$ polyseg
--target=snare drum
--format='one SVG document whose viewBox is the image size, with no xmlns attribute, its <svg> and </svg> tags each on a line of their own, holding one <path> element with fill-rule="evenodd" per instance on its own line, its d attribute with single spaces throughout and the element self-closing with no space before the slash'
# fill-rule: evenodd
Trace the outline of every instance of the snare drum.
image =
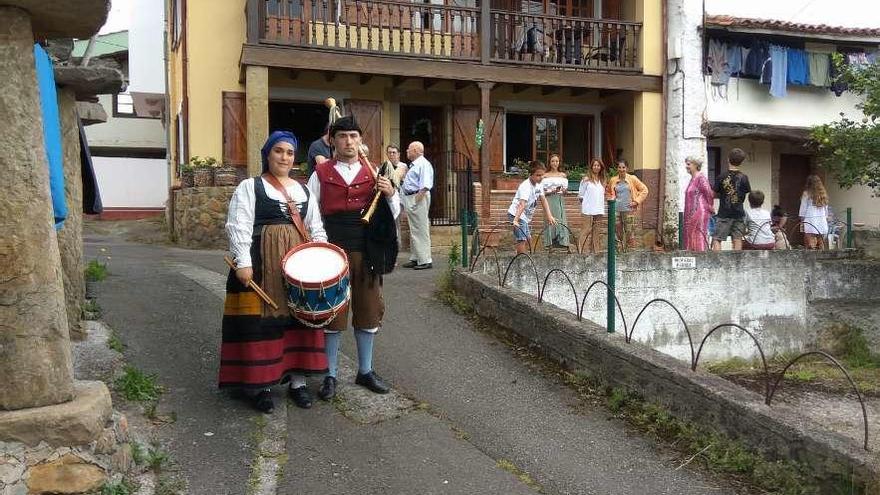
<svg viewBox="0 0 880 495">
<path fill-rule="evenodd" d="M 288 252 L 282 260 L 282 270 L 286 281 L 288 305 L 292 315 L 301 322 L 312 327 L 322 326 L 332 321 L 348 302 L 350 298 L 349 267 L 347 256 L 342 249 L 332 244 L 321 242 L 308 242 L 295 247 Z"/>
</svg>

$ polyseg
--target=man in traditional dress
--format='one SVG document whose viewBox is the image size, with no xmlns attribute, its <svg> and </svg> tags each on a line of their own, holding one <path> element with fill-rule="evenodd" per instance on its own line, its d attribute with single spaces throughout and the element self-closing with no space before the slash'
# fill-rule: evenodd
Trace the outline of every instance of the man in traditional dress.
<svg viewBox="0 0 880 495">
<path fill-rule="evenodd" d="M 344 249 L 349 259 L 351 300 L 347 308 L 325 328 L 326 351 L 328 360 L 328 372 L 319 391 L 319 398 L 329 401 L 336 394 L 340 332 L 347 328 L 348 313 L 352 313 L 352 321 L 358 352 L 358 373 L 355 383 L 376 393 L 385 394 L 390 388 L 372 369 L 373 340 L 381 324 L 384 311 L 381 274 L 385 272 L 380 265 L 387 260 L 371 259 L 367 229 L 361 219 L 378 191 L 390 210 L 390 215 L 396 218 L 400 211 L 400 197 L 389 179 L 383 176 L 377 177 L 368 163 L 359 153 L 363 132 L 351 116 L 339 118 L 330 126 L 329 136 L 336 154 L 335 158 L 319 164 L 309 180 L 308 185 L 318 202 L 329 241 Z"/>
</svg>

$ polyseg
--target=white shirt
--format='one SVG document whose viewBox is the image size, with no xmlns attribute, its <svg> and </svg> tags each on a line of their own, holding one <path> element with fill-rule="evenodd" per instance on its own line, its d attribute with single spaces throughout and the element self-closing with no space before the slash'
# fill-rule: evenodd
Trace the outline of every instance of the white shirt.
<svg viewBox="0 0 880 495">
<path fill-rule="evenodd" d="M 804 194 L 802 197 L 798 215 L 803 218 L 804 224 L 803 228 L 805 233 L 826 235 L 828 233 L 827 212 L 827 206 L 816 206 L 808 195 Z"/>
<path fill-rule="evenodd" d="M 362 166 L 359 162 L 348 164 L 337 161 L 334 166 L 335 170 L 339 173 L 347 185 L 350 185 L 360 171 Z M 319 179 L 316 172 L 313 172 L 308 181 L 308 186 L 314 197 L 316 202 L 320 201 L 321 188 Z M 396 189 L 394 193 L 391 197 L 385 197 L 388 203 L 394 218 L 397 218 L 401 210 L 400 203 L 400 197 Z"/>
<path fill-rule="evenodd" d="M 563 192 L 567 190 L 568 184 L 568 179 L 565 177 L 545 177 L 541 182 L 545 195 L 559 189 L 560 187 Z"/>
<path fill-rule="evenodd" d="M 530 222 L 533 213 L 537 206 L 539 197 L 544 196 L 542 183 L 532 184 L 530 179 L 525 179 L 518 187 L 508 212 L 515 217 L 521 200 L 525 200 L 526 206 L 520 218 L 526 223 Z"/>
<path fill-rule="evenodd" d="M 434 173 L 432 165 L 424 156 L 418 156 L 410 165 L 403 182 L 402 189 L 405 194 L 416 192 L 423 189 L 432 190 L 434 183 Z"/>
<path fill-rule="evenodd" d="M 237 268 L 252 267 L 252 262 L 250 252 L 252 241 L 255 212 L 255 187 L 254 178 L 248 178 L 241 182 L 237 187 L 230 201 L 226 226 L 226 230 L 229 241 L 229 248 L 235 259 Z M 303 224 L 309 230 L 309 234 L 313 241 L 326 242 L 327 238 L 315 195 L 311 194 L 308 199 L 308 204 Z M 306 200 L 305 188 L 300 183 L 296 182 L 286 187 L 287 193 L 291 198 L 301 209 Z M 289 217 L 285 200 L 280 192 L 260 177 L 267 196 L 271 199 L 281 202 L 280 209 Z"/>
<path fill-rule="evenodd" d="M 604 199 L 605 193 L 605 189 L 601 183 L 590 180 L 582 180 L 579 185 L 578 196 L 582 201 L 581 208 L 582 215 L 605 215 L 605 203 Z"/>
<path fill-rule="evenodd" d="M 745 239 L 751 244 L 762 245 L 771 244 L 775 243 L 775 237 L 771 229 L 771 216 L 769 211 L 759 208 L 746 208 L 745 211 L 748 223 L 748 227 L 749 231 Z"/>
</svg>

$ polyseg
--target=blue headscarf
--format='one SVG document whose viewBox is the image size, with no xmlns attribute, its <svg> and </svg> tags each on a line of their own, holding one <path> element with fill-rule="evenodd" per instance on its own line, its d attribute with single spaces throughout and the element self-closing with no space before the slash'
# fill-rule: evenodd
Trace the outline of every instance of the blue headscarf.
<svg viewBox="0 0 880 495">
<path fill-rule="evenodd" d="M 292 145 L 295 151 L 298 147 L 298 141 L 294 134 L 288 131 L 273 131 L 270 135 L 261 149 L 262 165 L 262 173 L 266 173 L 269 169 L 268 156 L 273 146 L 279 142 L 286 142 Z"/>
</svg>

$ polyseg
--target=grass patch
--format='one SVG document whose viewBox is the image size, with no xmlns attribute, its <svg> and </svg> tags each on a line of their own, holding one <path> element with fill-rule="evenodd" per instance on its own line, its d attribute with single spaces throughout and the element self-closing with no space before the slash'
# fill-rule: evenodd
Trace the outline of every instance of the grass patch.
<svg viewBox="0 0 880 495">
<path fill-rule="evenodd" d="M 147 452 L 142 443 L 135 441 L 130 442 L 131 450 L 132 460 L 135 465 L 143 465 L 146 461 L 146 456 Z"/>
<path fill-rule="evenodd" d="M 147 466 L 156 473 L 158 473 L 169 468 L 171 464 L 171 455 L 158 444 L 154 444 L 146 451 L 145 461 Z"/>
<path fill-rule="evenodd" d="M 108 337 L 107 344 L 108 348 L 122 354 L 124 350 L 125 346 L 119 338 L 115 330 L 111 330 L 110 336 Z"/>
<path fill-rule="evenodd" d="M 544 488 L 527 473 L 510 461 L 502 458 L 496 462 L 497 467 L 509 472 L 518 478 L 521 482 L 525 484 L 535 491 L 542 492 Z"/>
<path fill-rule="evenodd" d="M 180 495 L 185 493 L 186 486 L 183 481 L 169 476 L 161 475 L 158 480 L 155 488 L 154 495 Z"/>
<path fill-rule="evenodd" d="M 89 321 L 94 321 L 99 319 L 102 313 L 102 309 L 98 303 L 95 299 L 86 299 L 81 308 L 82 316 L 84 320 Z"/>
<path fill-rule="evenodd" d="M 96 259 L 89 261 L 84 270 L 84 275 L 86 280 L 95 282 L 98 281 L 103 281 L 107 276 L 109 272 L 106 263 L 102 263 Z"/>
<path fill-rule="evenodd" d="M 785 495 L 820 494 L 819 488 L 813 484 L 808 471 L 801 465 L 792 461 L 769 461 L 740 442 L 718 433 L 679 419 L 657 404 L 643 401 L 640 397 L 616 387 L 608 393 L 608 407 L 616 416 L 626 420 L 645 433 L 678 446 L 689 456 L 676 470 L 695 462 L 712 471 L 745 477 L 762 490 Z"/>
<path fill-rule="evenodd" d="M 831 346 L 832 354 L 840 357 L 841 361 L 849 368 L 856 369 L 875 369 L 880 368 L 880 354 L 876 354 L 871 351 L 862 329 L 851 325 L 843 324 L 837 324 L 830 327 L 826 332 L 831 340 Z"/>
<path fill-rule="evenodd" d="M 156 375 L 152 374 L 146 374 L 131 365 L 126 365 L 122 375 L 115 382 L 115 388 L 122 396 L 125 400 L 139 402 L 154 401 L 158 399 L 162 392 L 162 387 L 156 383 Z"/>
<path fill-rule="evenodd" d="M 124 479 L 112 482 L 106 482 L 96 494 L 99 495 L 132 495 L 138 488 L 132 483 Z"/>
</svg>

